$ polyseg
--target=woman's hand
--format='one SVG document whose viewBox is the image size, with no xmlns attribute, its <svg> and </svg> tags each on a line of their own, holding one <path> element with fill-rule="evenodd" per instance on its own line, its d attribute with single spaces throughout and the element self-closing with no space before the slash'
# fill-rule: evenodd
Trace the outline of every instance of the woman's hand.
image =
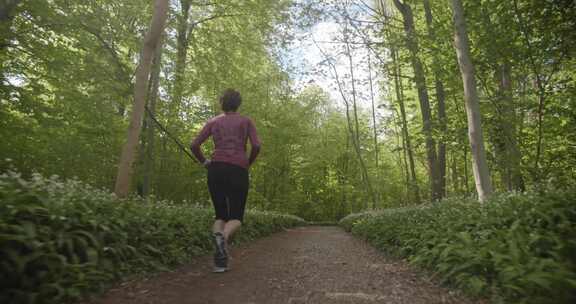
<svg viewBox="0 0 576 304">
<path fill-rule="evenodd" d="M 203 164 L 203 165 L 207 170 L 209 166 L 211 162 L 211 161 L 210 159 L 206 159 Z"/>
</svg>

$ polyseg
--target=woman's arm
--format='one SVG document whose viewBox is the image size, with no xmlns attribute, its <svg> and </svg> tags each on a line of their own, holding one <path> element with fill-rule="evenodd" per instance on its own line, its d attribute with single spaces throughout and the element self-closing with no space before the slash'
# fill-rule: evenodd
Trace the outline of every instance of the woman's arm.
<svg viewBox="0 0 576 304">
<path fill-rule="evenodd" d="M 198 135 L 191 144 L 190 149 L 191 147 L 191 151 L 199 162 L 204 165 L 206 166 L 207 162 L 207 160 L 204 156 L 200 148 L 203 142 L 211 135 L 211 131 L 210 122 L 206 123 L 206 124 Z"/>
<path fill-rule="evenodd" d="M 249 163 L 250 167 L 253 164 L 257 157 L 260 151 L 261 147 L 261 143 L 259 138 L 258 137 L 256 129 L 254 123 L 250 120 L 249 119 L 248 130 L 248 136 L 250 141 L 251 147 L 251 152 L 249 158 Z"/>
<path fill-rule="evenodd" d="M 260 151 L 260 145 L 256 146 L 251 146 L 251 152 L 249 158 L 249 165 L 251 166 L 256 159 Z"/>
</svg>

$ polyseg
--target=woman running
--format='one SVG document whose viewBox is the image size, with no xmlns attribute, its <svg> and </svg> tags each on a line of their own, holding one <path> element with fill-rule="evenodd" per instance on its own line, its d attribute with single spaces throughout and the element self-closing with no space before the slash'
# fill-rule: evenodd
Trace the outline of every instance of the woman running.
<svg viewBox="0 0 576 304">
<path fill-rule="evenodd" d="M 248 169 L 256 159 L 260 150 L 260 142 L 253 122 L 248 118 L 237 113 L 242 100 L 240 93 L 232 89 L 226 89 L 219 100 L 223 113 L 209 120 L 192 143 L 190 148 L 195 156 L 208 170 L 208 186 L 215 211 L 215 221 L 213 227 L 213 231 L 215 247 L 214 262 L 214 272 L 224 272 L 228 270 L 228 258 L 227 243 L 231 236 L 240 228 L 242 224 L 249 185 L 249 178 Z M 200 147 L 209 136 L 212 136 L 215 146 L 211 159 L 205 159 Z M 246 157 L 246 143 L 249 138 L 251 146 L 250 156 Z"/>
</svg>

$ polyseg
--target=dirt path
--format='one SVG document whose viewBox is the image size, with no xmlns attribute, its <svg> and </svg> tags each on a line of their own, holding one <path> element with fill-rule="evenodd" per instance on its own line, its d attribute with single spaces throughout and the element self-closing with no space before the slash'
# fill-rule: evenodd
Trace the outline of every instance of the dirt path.
<svg viewBox="0 0 576 304">
<path fill-rule="evenodd" d="M 209 304 L 214 303 L 247 304 L 337 304 L 352 303 L 356 304 L 381 303 L 474 303 L 446 289 L 439 287 L 420 273 L 414 271 L 403 262 L 385 257 L 364 242 L 355 238 L 336 227 L 304 227 L 289 230 L 232 250 L 231 271 L 224 274 L 211 274 L 210 257 L 199 258 L 195 263 L 183 267 L 173 272 L 164 273 L 150 279 L 124 283 L 98 300 L 93 304 L 139 303 L 168 303 L 172 304 L 189 303 Z"/>
</svg>

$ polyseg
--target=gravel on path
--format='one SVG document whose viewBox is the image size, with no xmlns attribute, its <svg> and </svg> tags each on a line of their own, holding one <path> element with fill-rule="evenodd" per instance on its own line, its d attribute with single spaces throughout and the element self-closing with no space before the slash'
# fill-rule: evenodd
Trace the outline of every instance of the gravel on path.
<svg viewBox="0 0 576 304">
<path fill-rule="evenodd" d="M 413 304 L 454 303 L 463 304 L 480 302 L 468 299 L 454 291 L 441 287 L 427 275 L 417 271 L 402 261 L 382 255 L 364 241 L 355 238 L 338 227 L 309 226 L 291 229 L 236 248 L 232 248 L 231 271 L 223 274 L 212 274 L 211 256 L 203 257 L 188 265 L 153 277 L 122 283 L 91 303 L 96 304 L 196 304 L 329 304 L 409 303 Z"/>
</svg>

